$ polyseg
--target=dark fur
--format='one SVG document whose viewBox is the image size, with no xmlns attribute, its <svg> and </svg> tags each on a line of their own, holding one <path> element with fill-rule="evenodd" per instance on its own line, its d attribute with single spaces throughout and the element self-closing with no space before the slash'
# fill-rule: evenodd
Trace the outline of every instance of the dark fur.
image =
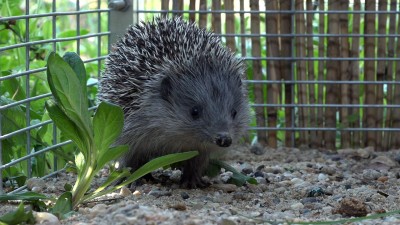
<svg viewBox="0 0 400 225">
<path fill-rule="evenodd" d="M 190 187 L 202 186 L 201 178 L 207 166 L 210 153 L 230 146 L 231 141 L 236 142 L 244 132 L 248 123 L 249 113 L 246 89 L 243 83 L 245 67 L 241 59 L 236 58 L 233 53 L 221 45 L 220 40 L 211 33 L 192 24 L 183 21 L 179 18 L 171 19 L 156 18 L 153 22 L 140 24 L 129 28 L 125 36 L 116 43 L 106 62 L 106 68 L 101 80 L 99 98 L 119 105 L 124 108 L 125 122 L 123 133 L 116 144 L 129 144 L 130 152 L 120 159 L 121 164 L 134 170 L 155 157 L 171 153 L 198 150 L 200 155 L 184 163 L 182 181 L 185 186 Z"/>
</svg>

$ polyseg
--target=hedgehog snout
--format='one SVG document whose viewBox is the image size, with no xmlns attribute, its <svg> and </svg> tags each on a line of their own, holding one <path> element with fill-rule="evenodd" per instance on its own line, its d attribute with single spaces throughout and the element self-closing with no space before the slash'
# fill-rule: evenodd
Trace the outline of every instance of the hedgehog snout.
<svg viewBox="0 0 400 225">
<path fill-rule="evenodd" d="M 215 142 L 218 146 L 223 147 L 229 147 L 232 143 L 232 139 L 229 133 L 227 132 L 221 132 L 217 134 L 215 138 Z"/>
</svg>

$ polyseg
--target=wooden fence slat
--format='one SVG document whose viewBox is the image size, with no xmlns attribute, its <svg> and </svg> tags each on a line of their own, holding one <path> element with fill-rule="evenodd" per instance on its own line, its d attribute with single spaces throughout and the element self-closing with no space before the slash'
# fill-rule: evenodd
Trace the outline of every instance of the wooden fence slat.
<svg viewBox="0 0 400 225">
<path fill-rule="evenodd" d="M 189 10 L 194 10 L 192 11 L 196 10 L 196 0 L 190 0 L 189 6 Z M 196 13 L 192 12 L 194 13 L 189 13 L 189 21 L 193 23 L 194 22 L 196 21 Z"/>
<path fill-rule="evenodd" d="M 208 27 L 207 26 L 207 13 L 200 13 L 199 18 L 199 27 L 204 28 Z M 203 11 L 207 10 L 207 0 L 200 0 L 199 2 L 200 6 L 199 4 L 199 10 Z"/>
<path fill-rule="evenodd" d="M 161 10 L 169 10 L 169 0 L 163 0 L 161 3 Z M 168 15 L 168 13 L 164 12 L 160 14 L 164 17 L 167 17 Z"/>
<path fill-rule="evenodd" d="M 320 107 L 318 108 L 317 109 L 317 127 L 319 128 L 323 128 L 324 126 L 324 108 Z M 318 46 L 318 57 L 323 58 L 321 57 L 325 57 L 325 45 L 324 45 L 326 38 L 322 36 L 318 38 L 319 41 Z M 318 104 L 324 104 L 324 91 L 325 85 L 323 84 L 319 84 L 318 87 L 318 91 L 317 98 Z M 318 80 L 324 80 L 325 61 L 321 60 L 322 61 L 318 61 Z M 319 21 L 318 30 L 319 34 L 325 34 L 325 18 L 324 14 L 319 14 Z M 320 130 L 317 133 L 318 141 L 317 145 L 321 147 L 323 147 L 324 143 L 324 132 Z M 319 10 L 324 12 L 325 8 L 325 1 L 323 0 L 319 0 Z"/>
<path fill-rule="evenodd" d="M 217 34 L 221 34 L 221 13 L 219 12 L 214 12 L 216 13 L 212 13 L 212 28 L 213 32 Z M 221 10 L 221 0 L 213 0 L 212 3 L 212 10 Z"/>
<path fill-rule="evenodd" d="M 386 61 L 378 61 L 377 64 L 377 72 L 376 70 L 377 81 L 382 81 L 386 80 Z M 378 34 L 385 35 L 387 27 L 387 14 L 383 13 L 378 15 Z M 386 51 L 386 47 L 387 43 L 385 37 L 377 38 L 378 47 L 377 54 L 378 58 L 387 56 Z M 384 127 L 383 115 L 384 111 L 383 107 L 376 109 L 376 122 L 375 127 L 380 128 Z M 377 87 L 376 104 L 384 104 L 384 84 L 378 84 Z M 377 151 L 387 150 L 382 148 L 382 140 L 385 132 L 377 131 L 375 135 L 376 135 L 376 142 L 375 146 Z M 387 7 L 388 3 L 387 0 L 380 0 L 378 3 L 378 10 L 381 12 L 387 11 Z"/>
<path fill-rule="evenodd" d="M 392 123 L 392 127 L 395 128 L 400 128 L 400 108 L 394 108 L 392 112 L 392 119 L 393 117 Z M 400 136 L 399 132 L 396 132 L 392 134 L 392 144 L 391 148 L 394 149 L 399 149 L 400 147 Z M 394 89 L 393 100 L 393 104 L 400 105 L 400 85 L 397 84 Z M 396 60 L 396 64 L 395 81 L 400 81 L 400 60 Z M 400 38 L 397 38 L 396 55 L 396 57 L 400 57 Z M 400 24 L 398 21 L 397 23 L 397 30 L 399 33 L 400 29 Z"/>
<path fill-rule="evenodd" d="M 308 84 L 297 84 L 298 96 L 298 104 L 308 104 L 308 100 L 307 96 L 308 90 Z M 298 109 L 299 127 L 306 127 L 310 124 L 308 122 L 309 116 L 309 107 L 302 107 Z M 296 66 L 297 76 L 296 80 L 307 80 L 306 62 L 304 60 L 300 60 L 296 62 Z M 305 41 L 305 37 L 295 37 L 296 43 L 296 57 L 302 58 L 306 56 L 305 51 L 306 44 Z M 296 34 L 305 34 L 305 18 L 304 14 L 295 14 L 296 19 L 295 24 Z M 309 142 L 308 139 L 309 136 L 307 131 L 300 131 L 299 140 L 298 146 L 308 145 Z M 304 0 L 296 0 L 295 3 L 296 10 L 303 11 L 304 9 Z"/>
<path fill-rule="evenodd" d="M 329 60 L 326 65 L 327 71 L 326 80 L 331 81 L 340 80 L 339 71 L 339 62 L 336 60 Z M 340 46 L 338 37 L 328 37 L 327 54 L 328 58 L 335 58 L 339 57 L 339 50 Z M 338 86 L 335 84 L 326 85 L 326 104 L 338 104 L 338 98 L 337 94 Z M 339 34 L 339 15 L 333 13 L 328 15 L 328 34 Z M 326 107 L 325 110 L 325 126 L 329 128 L 336 127 L 336 109 L 332 107 Z M 328 149 L 335 149 L 336 137 L 336 131 L 326 131 L 324 133 L 325 147 Z M 328 6 L 328 10 L 340 10 L 340 1 L 329 1 Z"/>
<path fill-rule="evenodd" d="M 235 32 L 235 14 L 229 13 L 227 13 L 226 16 L 226 33 L 229 34 L 234 34 Z M 226 44 L 232 51 L 236 52 L 236 48 L 235 37 L 231 36 L 230 37 L 226 37 Z M 234 10 L 234 1 L 232 0 L 225 0 L 224 2 L 225 10 Z"/>
<path fill-rule="evenodd" d="M 314 13 L 308 13 L 306 20 L 306 33 L 310 35 L 314 33 L 313 30 L 313 23 Z M 313 81 L 315 78 L 315 74 L 314 67 L 315 61 L 307 60 L 308 79 Z M 314 44 L 313 37 L 307 37 L 307 57 L 314 57 Z M 316 114 L 317 108 L 309 108 L 310 114 L 309 113 L 310 120 L 310 127 L 317 127 L 317 121 Z M 318 137 L 316 131 L 310 131 L 310 147 L 315 148 L 320 147 L 318 144 Z M 315 104 L 316 102 L 315 92 L 316 84 L 311 84 L 308 89 L 309 91 L 309 104 Z M 313 0 L 307 0 L 306 3 L 307 10 L 309 11 L 313 10 Z"/>
<path fill-rule="evenodd" d="M 262 127 L 266 127 L 266 120 L 265 111 L 263 107 L 255 107 L 256 120 L 257 126 Z M 260 34 L 260 15 L 256 13 L 251 13 L 251 33 L 256 35 Z M 252 47 L 251 51 L 253 57 L 260 57 L 261 55 L 260 37 L 256 36 L 251 38 Z M 253 80 L 263 80 L 261 64 L 260 60 L 253 60 Z M 264 95 L 263 88 L 261 84 L 254 84 L 254 89 L 255 103 L 264 103 Z M 265 130 L 258 130 L 257 134 L 258 142 L 262 145 L 267 145 L 267 134 Z M 255 11 L 259 11 L 259 0 L 250 0 L 250 6 L 251 10 Z"/>
<path fill-rule="evenodd" d="M 393 132 L 386 132 L 383 139 L 382 146 L 383 149 L 388 149 L 393 145 L 391 144 L 395 138 L 393 138 Z M 389 34 L 396 34 L 396 14 L 389 14 Z M 388 37 L 388 57 L 395 57 L 395 37 Z M 394 62 L 388 60 L 387 71 L 387 77 L 386 77 L 389 82 L 394 80 Z M 393 95 L 394 85 L 388 85 L 387 90 L 387 104 L 389 105 L 393 104 Z M 393 109 L 388 109 L 387 111 L 385 123 L 385 127 L 392 127 L 392 121 Z M 392 12 L 397 10 L 397 0 L 390 0 L 390 11 Z"/>
<path fill-rule="evenodd" d="M 350 116 L 354 118 L 349 122 L 349 126 L 353 128 L 361 128 L 361 124 L 360 109 L 357 107 L 352 107 L 349 112 Z M 360 81 L 360 61 L 351 61 L 349 66 L 350 72 L 350 81 Z M 360 102 L 360 84 L 352 84 L 350 88 L 351 96 L 351 104 L 358 105 Z M 350 53 L 350 57 L 355 58 L 360 57 L 360 37 L 352 37 L 352 40 Z M 352 23 L 353 25 L 352 30 L 352 34 L 360 34 L 360 14 L 353 14 L 353 19 Z M 352 147 L 357 148 L 361 147 L 361 142 L 362 132 L 353 132 Z M 355 0 L 354 3 L 353 11 L 360 11 L 361 7 L 360 0 Z"/>
<path fill-rule="evenodd" d="M 349 84 L 341 84 L 341 88 L 340 103 L 343 104 L 350 104 L 350 89 Z M 340 37 L 340 45 L 341 49 L 340 52 L 340 56 L 344 58 L 349 58 L 349 37 Z M 349 20 L 347 14 L 340 14 L 339 18 L 340 28 L 340 34 L 344 35 L 348 35 L 348 28 Z M 340 73 L 342 81 L 350 81 L 350 75 L 348 70 L 349 66 L 349 61 L 340 61 Z M 343 127 L 349 127 L 349 108 L 343 106 L 340 110 L 340 125 Z M 351 133 L 346 131 L 341 131 L 341 148 L 350 148 Z M 349 6 L 349 0 L 342 0 L 340 6 L 341 10 L 348 10 Z"/>
<path fill-rule="evenodd" d="M 366 108 L 364 112 L 363 122 L 366 128 L 371 128 L 375 127 L 377 118 L 376 117 L 377 112 L 376 108 Z M 376 20 L 376 14 L 365 14 L 364 24 L 365 34 L 375 34 Z M 376 104 L 376 85 L 371 84 L 369 85 L 365 85 L 365 95 L 364 104 Z M 364 66 L 365 75 L 364 77 L 365 81 L 376 81 L 375 66 L 375 62 L 371 61 L 365 61 Z M 375 58 L 375 37 L 364 37 L 365 49 L 365 57 L 370 58 Z M 376 137 L 375 133 L 371 131 L 367 131 L 364 140 L 367 146 L 376 147 Z M 369 0 L 365 2 L 365 11 L 376 11 L 376 0 Z"/>
<path fill-rule="evenodd" d="M 281 34 L 287 35 L 291 34 L 292 27 L 293 27 L 291 19 L 292 14 L 280 14 L 280 30 Z M 292 80 L 292 72 L 291 61 L 283 60 L 278 63 L 280 63 L 280 67 L 281 75 L 284 80 L 288 81 Z M 281 37 L 281 57 L 292 57 L 292 50 L 291 37 Z M 285 104 L 293 104 L 293 98 L 294 84 L 284 84 L 285 98 Z M 293 119 L 294 109 L 291 107 L 285 107 L 285 127 L 291 127 L 294 122 Z M 292 135 L 294 135 L 294 131 L 285 131 L 285 136 L 284 145 L 288 147 L 294 147 L 294 143 L 292 141 Z M 280 0 L 280 10 L 291 10 L 292 7 L 291 0 Z"/>
<path fill-rule="evenodd" d="M 280 71 L 279 62 L 270 60 L 267 63 L 267 80 L 280 80 Z M 266 33 L 271 34 L 278 34 L 278 14 L 274 14 L 268 13 L 266 16 Z M 267 54 L 268 57 L 279 57 L 279 39 L 274 37 L 266 38 Z M 267 103 L 276 104 L 280 101 L 277 100 L 279 99 L 280 89 L 278 84 L 268 84 L 267 87 Z M 277 127 L 278 113 L 277 107 L 268 107 L 267 112 L 267 119 L 269 127 Z M 277 139 L 277 131 L 268 131 L 268 146 L 275 148 L 278 146 Z M 265 0 L 266 10 L 278 10 L 278 5 L 277 1 L 273 0 Z"/>
</svg>

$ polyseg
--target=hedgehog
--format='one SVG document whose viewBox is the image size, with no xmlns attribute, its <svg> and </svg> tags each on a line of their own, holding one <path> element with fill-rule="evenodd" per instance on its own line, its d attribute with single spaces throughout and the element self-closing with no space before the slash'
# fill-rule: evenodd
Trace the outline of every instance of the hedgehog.
<svg viewBox="0 0 400 225">
<path fill-rule="evenodd" d="M 117 161 L 123 167 L 129 167 L 134 171 L 152 159 L 163 155 L 188 151 L 197 150 L 199 155 L 182 163 L 181 185 L 188 188 L 203 187 L 207 185 L 202 178 L 209 163 L 210 153 L 223 152 L 238 141 L 245 134 L 249 120 L 249 107 L 246 87 L 244 81 L 246 68 L 242 58 L 236 57 L 231 50 L 223 46 L 219 38 L 211 32 L 179 17 L 173 18 L 157 17 L 148 22 L 143 22 L 129 27 L 125 35 L 114 44 L 110 53 L 105 62 L 105 68 L 99 83 L 99 99 L 118 105 L 124 110 L 124 128 L 116 144 L 129 145 L 129 151 Z"/>
</svg>

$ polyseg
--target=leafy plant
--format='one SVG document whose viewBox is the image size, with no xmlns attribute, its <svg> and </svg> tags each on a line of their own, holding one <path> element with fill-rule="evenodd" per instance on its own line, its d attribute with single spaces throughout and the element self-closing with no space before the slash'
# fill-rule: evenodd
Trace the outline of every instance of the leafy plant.
<svg viewBox="0 0 400 225">
<path fill-rule="evenodd" d="M 114 146 L 113 144 L 120 134 L 123 126 L 123 112 L 120 107 L 106 102 L 101 102 L 93 116 L 88 109 L 88 105 L 85 67 L 78 55 L 74 53 L 66 53 L 63 58 L 52 52 L 48 58 L 47 76 L 50 88 L 55 99 L 46 100 L 46 108 L 50 117 L 65 136 L 72 140 L 79 151 L 75 158 L 75 169 L 77 173 L 77 179 L 73 187 L 65 185 L 66 192 L 57 198 L 49 198 L 43 195 L 30 192 L 20 194 L 4 195 L 0 196 L 0 201 L 13 200 L 23 200 L 36 205 L 39 210 L 47 210 L 61 218 L 76 208 L 79 204 L 87 202 L 95 198 L 117 190 L 122 187 L 159 168 L 167 166 L 196 156 L 199 152 L 195 151 L 166 155 L 152 160 L 131 174 L 127 168 L 117 171 L 113 171 L 105 182 L 93 192 L 88 192 L 95 175 L 111 161 L 116 159 L 129 149 L 126 145 Z M 52 207 L 46 207 L 43 202 L 44 198 L 56 202 Z M 126 180 L 117 186 L 111 185 L 119 180 Z"/>
<path fill-rule="evenodd" d="M 196 151 L 169 155 L 153 160 L 137 170 L 131 175 L 127 169 L 120 171 L 114 171 L 102 186 L 92 193 L 87 192 L 94 177 L 107 163 L 118 158 L 129 149 L 127 146 L 112 146 L 122 131 L 124 117 L 122 109 L 118 106 L 105 102 L 100 103 L 92 120 L 88 108 L 86 78 L 86 73 L 84 65 L 82 61 L 76 53 L 66 53 L 63 58 L 52 52 L 48 59 L 47 75 L 50 88 L 55 98 L 46 102 L 46 108 L 54 122 L 61 131 L 74 142 L 79 150 L 79 154 L 76 156 L 75 163 L 78 175 L 77 180 L 72 189 L 72 207 L 74 208 L 81 203 L 91 200 L 94 198 L 116 190 L 125 185 L 158 168 L 169 165 L 178 161 L 182 161 L 190 158 L 198 154 Z M 106 189 L 111 184 L 120 179 L 127 179 L 122 184 Z"/>
</svg>

